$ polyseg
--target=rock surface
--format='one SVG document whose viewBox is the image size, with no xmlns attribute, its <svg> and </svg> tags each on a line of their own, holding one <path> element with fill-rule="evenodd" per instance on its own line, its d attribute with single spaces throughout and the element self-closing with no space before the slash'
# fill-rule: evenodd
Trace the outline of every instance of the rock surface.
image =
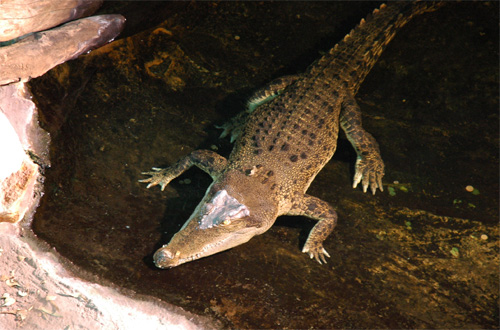
<svg viewBox="0 0 500 330">
<path fill-rule="evenodd" d="M 118 329 L 122 330 L 151 329 L 199 329 L 201 324 L 206 328 L 213 328 L 208 320 L 194 316 L 176 307 L 162 303 L 158 300 L 137 296 L 130 298 L 125 296 L 115 289 L 77 279 L 62 266 L 63 261 L 52 252 L 36 244 L 35 237 L 24 238 L 18 226 L 0 222 L 0 298 L 0 329 L 26 329 L 30 330 L 63 329 Z"/>
<path fill-rule="evenodd" d="M 0 42 L 4 42 L 24 35 L 33 32 L 41 31 L 75 19 L 91 15 L 96 10 L 102 5 L 103 0 L 3 0 L 0 4 Z"/>
<path fill-rule="evenodd" d="M 17 222 L 23 218 L 25 214 L 37 204 L 36 183 L 40 177 L 38 165 L 34 163 L 33 159 L 40 164 L 48 164 L 48 134 L 38 126 L 38 115 L 35 105 L 31 100 L 31 96 L 26 90 L 24 83 L 18 83 L 0 87 L 0 142 L 0 154 L 2 158 L 0 165 L 0 221 Z"/>
<path fill-rule="evenodd" d="M 0 85 L 21 81 L 27 81 L 32 78 L 40 76 L 55 66 L 75 58 L 80 55 L 111 41 L 121 32 L 125 21 L 124 17 L 120 15 L 102 15 L 81 19 L 67 23 L 60 27 L 48 31 L 38 32 L 25 38 L 18 42 L 8 46 L 0 47 Z"/>
<path fill-rule="evenodd" d="M 190 314 L 179 308 L 149 297 L 141 297 L 129 291 L 126 296 L 112 287 L 81 280 L 67 269 L 77 270 L 33 235 L 30 228 L 30 221 L 41 194 L 40 173 L 49 165 L 48 154 L 49 135 L 39 127 L 37 111 L 30 94 L 26 91 L 24 81 L 42 75 L 55 66 L 112 40 L 122 30 L 125 19 L 120 15 L 104 15 L 74 21 L 49 31 L 35 33 L 9 46 L 0 47 L 0 92 L 0 329 L 139 329 L 199 329 L 201 324 L 206 328 L 212 328 L 210 321 Z M 99 7 L 102 1 L 8 1 L 0 1 L 0 41 L 8 40 L 30 32 L 41 30 L 75 18 L 87 15 Z"/>
</svg>

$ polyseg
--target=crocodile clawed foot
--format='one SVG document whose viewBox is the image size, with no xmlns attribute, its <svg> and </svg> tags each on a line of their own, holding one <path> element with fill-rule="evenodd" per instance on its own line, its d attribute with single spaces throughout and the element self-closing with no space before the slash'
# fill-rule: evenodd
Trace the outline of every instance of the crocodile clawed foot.
<svg viewBox="0 0 500 330">
<path fill-rule="evenodd" d="M 356 166 L 354 178 L 353 183 L 353 188 L 356 188 L 359 183 L 362 183 L 363 191 L 366 192 L 369 186 L 372 194 L 375 194 L 377 189 L 383 190 L 382 179 L 384 175 L 384 165 L 382 159 L 379 157 L 372 158 L 358 158 L 356 162 Z"/>
<path fill-rule="evenodd" d="M 152 167 L 152 171 L 144 172 L 140 174 L 148 175 L 152 176 L 151 177 L 144 179 L 138 180 L 139 182 L 144 183 L 149 183 L 146 188 L 148 188 L 152 187 L 156 185 L 160 185 L 162 192 L 164 189 L 172 179 L 169 177 L 168 172 L 168 168 L 166 169 Z"/>
<path fill-rule="evenodd" d="M 224 130 L 223 131 L 218 138 L 223 138 L 230 135 L 230 142 L 232 143 L 237 140 L 242 133 L 245 126 L 246 120 L 249 114 L 249 111 L 243 111 L 236 116 L 231 119 L 227 122 L 221 125 L 215 125 L 216 128 Z"/>
<path fill-rule="evenodd" d="M 221 129 L 224 131 L 220 134 L 219 138 L 221 139 L 229 135 L 233 129 L 233 127 L 231 124 L 231 122 L 227 122 L 221 125 L 214 125 L 217 129 Z"/>
<path fill-rule="evenodd" d="M 215 125 L 215 127 L 219 129 L 223 129 L 223 131 L 220 135 L 219 138 L 223 138 L 229 135 L 230 135 L 230 142 L 233 143 L 237 140 L 242 133 L 243 127 L 241 126 L 234 125 L 233 126 L 231 122 L 229 122 L 222 125 Z"/>
<path fill-rule="evenodd" d="M 312 260 L 313 258 L 320 264 L 326 264 L 327 262 L 325 256 L 330 258 L 330 256 L 327 251 L 323 248 L 322 244 L 318 244 L 317 246 L 308 246 L 311 245 L 306 243 L 302 251 L 303 253 L 307 253 L 310 257 Z"/>
</svg>

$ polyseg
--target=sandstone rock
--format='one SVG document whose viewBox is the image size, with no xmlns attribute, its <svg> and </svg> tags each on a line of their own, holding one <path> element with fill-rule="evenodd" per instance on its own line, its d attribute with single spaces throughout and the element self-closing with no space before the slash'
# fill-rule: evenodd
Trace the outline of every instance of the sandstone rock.
<svg viewBox="0 0 500 330">
<path fill-rule="evenodd" d="M 0 2 L 0 42 L 7 41 L 24 35 L 28 33 L 45 30 L 71 20 L 91 15 L 102 5 L 103 0 L 67 0 L 63 1 L 59 0 L 4 0 Z"/>
<path fill-rule="evenodd" d="M 70 22 L 52 30 L 35 33 L 14 44 L 0 48 L 0 85 L 21 81 L 27 81 L 31 78 L 40 76 L 55 66 L 109 42 L 115 38 L 123 29 L 125 18 L 120 15 L 102 15 L 82 19 Z"/>
<path fill-rule="evenodd" d="M 1 157 L 0 168 L 0 181 L 3 180 L 19 169 L 25 155 L 21 144 L 15 131 L 11 125 L 10 122 L 3 112 L 0 112 L 0 139 L 3 143 L 0 143 L 0 153 Z"/>
<path fill-rule="evenodd" d="M 148 329 L 190 330 L 203 329 L 221 329 L 206 317 L 199 317 L 180 308 L 157 299 L 118 289 L 110 283 L 101 283 L 89 282 L 75 276 L 75 268 L 71 266 L 53 250 L 49 249 L 28 232 L 23 232 L 16 224 L 0 223 L 0 274 L 2 291 L 0 295 L 8 294 L 16 300 L 11 306 L 0 308 L 0 329 L 36 330 L 57 329 L 116 329 L 125 330 Z M 29 293 L 23 296 L 20 292 Z M 7 285 L 9 281 L 15 285 Z"/>
<path fill-rule="evenodd" d="M 25 158 L 20 169 L 12 174 L 4 180 L 0 182 L 0 222 L 17 222 L 22 219 L 32 204 L 33 200 L 32 196 L 34 192 L 36 180 L 38 176 L 38 167 L 27 158 Z"/>
<path fill-rule="evenodd" d="M 33 162 L 28 153 L 32 154 L 40 164 L 48 164 L 48 134 L 38 127 L 36 107 L 31 100 L 31 96 L 25 89 L 24 82 L 0 87 L 0 142 L 0 188 L 0 221 L 15 222 L 21 220 L 29 209 L 36 206 L 35 187 L 39 174 L 38 165 Z"/>
</svg>

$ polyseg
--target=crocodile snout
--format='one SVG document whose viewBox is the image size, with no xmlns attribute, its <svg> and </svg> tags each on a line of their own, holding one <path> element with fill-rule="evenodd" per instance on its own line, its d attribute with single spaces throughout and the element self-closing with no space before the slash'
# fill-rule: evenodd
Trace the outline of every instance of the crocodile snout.
<svg viewBox="0 0 500 330">
<path fill-rule="evenodd" d="M 163 247 L 156 251 L 153 257 L 155 265 L 160 268 L 166 268 L 175 266 L 177 260 L 180 254 L 180 251 L 177 251 L 175 254 Z"/>
</svg>

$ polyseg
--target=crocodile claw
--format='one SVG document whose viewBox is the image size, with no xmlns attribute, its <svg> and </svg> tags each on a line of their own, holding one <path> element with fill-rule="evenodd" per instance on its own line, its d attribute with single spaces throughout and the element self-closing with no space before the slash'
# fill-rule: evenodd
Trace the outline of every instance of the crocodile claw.
<svg viewBox="0 0 500 330">
<path fill-rule="evenodd" d="M 151 177 L 144 179 L 138 180 L 138 182 L 145 183 L 149 183 L 146 188 L 148 188 L 152 187 L 156 185 L 160 185 L 162 192 L 171 180 L 172 179 L 168 177 L 167 169 L 165 169 L 153 167 L 151 171 L 146 172 L 142 172 L 141 174 L 146 175 L 150 175 Z"/>
<path fill-rule="evenodd" d="M 354 179 L 353 182 L 353 188 L 356 188 L 359 183 L 361 183 L 363 188 L 363 192 L 367 192 L 369 186 L 372 194 L 376 193 L 377 188 L 383 191 L 382 178 L 384 175 L 384 165 L 382 159 L 378 157 L 363 158 L 359 157 L 356 162 Z"/>
<path fill-rule="evenodd" d="M 312 260 L 313 258 L 320 264 L 326 264 L 327 262 L 325 256 L 330 258 L 330 256 L 326 250 L 321 246 L 317 248 L 310 248 L 306 246 L 305 245 L 302 251 L 303 253 L 307 253 L 310 257 Z"/>
<path fill-rule="evenodd" d="M 231 119 L 227 122 L 221 125 L 215 125 L 216 128 L 224 130 L 223 131 L 218 138 L 223 138 L 230 135 L 230 142 L 232 143 L 237 140 L 242 133 L 245 126 L 246 120 L 249 114 L 249 111 L 243 111 L 236 116 Z"/>
</svg>

